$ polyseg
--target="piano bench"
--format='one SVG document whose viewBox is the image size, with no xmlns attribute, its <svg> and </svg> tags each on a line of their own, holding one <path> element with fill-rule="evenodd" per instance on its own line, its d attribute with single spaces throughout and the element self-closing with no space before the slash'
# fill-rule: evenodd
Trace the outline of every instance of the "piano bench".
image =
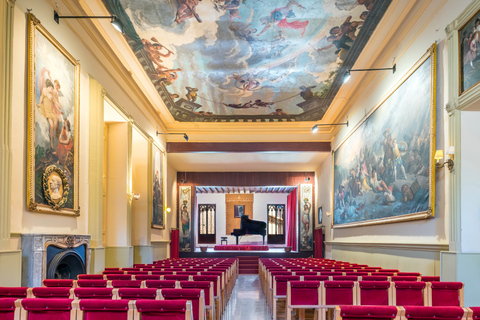
<svg viewBox="0 0 480 320">
<path fill-rule="evenodd" d="M 221 244 L 222 246 L 224 241 L 226 246 L 227 245 L 228 245 L 227 237 L 221 237 Z"/>
</svg>

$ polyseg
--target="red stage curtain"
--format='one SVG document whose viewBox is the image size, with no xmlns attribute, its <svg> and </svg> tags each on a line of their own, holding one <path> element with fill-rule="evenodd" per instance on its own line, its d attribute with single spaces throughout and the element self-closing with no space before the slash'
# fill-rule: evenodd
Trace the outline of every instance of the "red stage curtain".
<svg viewBox="0 0 480 320">
<path fill-rule="evenodd" d="M 287 220 L 287 246 L 290 246 L 292 251 L 297 251 L 297 241 L 296 226 L 297 204 L 297 190 L 296 188 L 288 195 L 287 200 L 286 216 Z"/>
<path fill-rule="evenodd" d="M 320 228 L 314 230 L 314 244 L 315 242 L 314 248 L 315 246 L 314 257 L 317 258 L 322 258 L 323 256 L 323 230 Z"/>
<path fill-rule="evenodd" d="M 171 229 L 171 234 L 170 253 L 170 258 L 175 259 L 179 258 L 179 230 L 177 229 Z"/>
</svg>

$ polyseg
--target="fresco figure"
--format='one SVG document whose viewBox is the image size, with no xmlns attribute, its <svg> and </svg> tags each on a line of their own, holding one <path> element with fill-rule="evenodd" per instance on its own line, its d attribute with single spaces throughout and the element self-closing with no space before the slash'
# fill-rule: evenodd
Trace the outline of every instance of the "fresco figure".
<svg viewBox="0 0 480 320">
<path fill-rule="evenodd" d="M 151 61 L 158 66 L 161 66 L 163 62 L 162 58 L 167 58 L 171 56 L 173 52 L 161 45 L 155 37 L 150 38 L 155 43 L 151 43 L 149 40 L 143 39 L 142 38 L 142 42 L 147 53 Z M 161 51 L 164 47 L 167 51 L 166 53 L 162 53 Z"/>
<path fill-rule="evenodd" d="M 309 100 L 315 97 L 315 96 L 311 89 L 315 88 L 317 86 L 310 86 L 308 87 L 302 86 L 298 88 L 301 89 L 300 96 L 305 100 Z"/>
<path fill-rule="evenodd" d="M 200 3 L 198 2 L 203 0 L 176 0 L 177 2 L 177 12 L 175 22 L 179 24 L 185 21 L 194 17 L 198 20 L 197 21 L 201 22 L 201 20 L 197 14 L 196 11 L 196 6 Z"/>
<path fill-rule="evenodd" d="M 53 82 L 49 78 L 45 79 L 45 73 L 50 74 L 49 70 L 44 68 L 41 72 L 39 84 L 40 88 L 40 94 L 41 94 L 39 102 L 36 106 L 37 106 L 40 113 L 45 117 L 49 124 L 49 129 L 50 145 L 51 149 L 54 149 L 54 143 L 55 137 L 58 127 L 58 117 L 60 113 L 56 108 L 54 100 L 54 94 L 55 88 Z"/>
<path fill-rule="evenodd" d="M 197 94 L 198 90 L 197 88 L 187 87 L 186 86 L 187 92 L 186 97 L 189 101 L 194 102 L 195 102 L 197 98 Z"/>
<path fill-rule="evenodd" d="M 259 36 L 265 32 L 273 26 L 276 25 L 280 28 L 286 28 L 290 29 L 301 30 L 301 34 L 303 38 L 303 36 L 309 23 L 309 21 L 304 21 L 302 22 L 297 20 L 292 22 L 288 22 L 286 18 L 294 18 L 295 14 L 292 9 L 293 6 L 297 6 L 299 8 L 306 9 L 295 0 L 290 0 L 285 7 L 278 8 L 272 11 L 270 17 L 261 17 L 260 22 L 264 25 L 264 29 L 256 36 Z"/>
<path fill-rule="evenodd" d="M 263 102 L 262 100 L 258 99 L 256 101 L 255 99 L 254 105 L 258 106 L 259 107 L 270 107 L 275 103 L 273 102 Z"/>
<path fill-rule="evenodd" d="M 57 163 L 59 163 L 63 165 L 65 169 L 71 173 L 68 167 L 67 163 L 70 156 L 73 161 L 73 155 L 72 151 L 74 146 L 72 137 L 70 121 L 67 119 L 63 122 L 63 126 L 56 149 L 54 153 L 58 159 Z"/>
<path fill-rule="evenodd" d="M 226 106 L 230 108 L 240 109 L 255 108 L 259 108 L 254 106 L 256 105 L 250 101 L 242 104 L 228 104 L 222 103 Z"/>
</svg>

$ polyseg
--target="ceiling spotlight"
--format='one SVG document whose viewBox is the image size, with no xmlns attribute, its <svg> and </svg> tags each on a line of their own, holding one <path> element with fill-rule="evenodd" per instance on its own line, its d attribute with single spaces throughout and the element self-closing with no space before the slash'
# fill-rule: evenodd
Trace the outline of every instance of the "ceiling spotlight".
<svg viewBox="0 0 480 320">
<path fill-rule="evenodd" d="M 318 132 L 318 128 L 319 130 L 318 125 L 314 125 L 312 129 L 312 133 L 314 133 Z"/>
<path fill-rule="evenodd" d="M 54 10 L 54 20 L 58 25 L 60 19 L 111 19 L 111 23 L 112 25 L 118 32 L 123 33 L 123 23 L 119 20 L 117 16 L 113 15 L 107 16 L 60 16 L 56 10 Z"/>
<path fill-rule="evenodd" d="M 156 131 L 156 135 L 158 136 L 159 135 L 183 135 L 183 137 L 188 143 L 189 138 L 187 134 L 185 133 L 163 133 Z"/>
<path fill-rule="evenodd" d="M 314 133 L 318 132 L 320 126 L 342 126 L 344 125 L 348 127 L 349 123 L 348 121 L 344 123 L 338 123 L 322 124 L 317 124 L 312 127 L 312 133 Z"/>
<path fill-rule="evenodd" d="M 189 137 L 186 135 L 188 134 L 184 134 L 183 136 L 186 142 L 187 141 L 188 143 Z"/>
<path fill-rule="evenodd" d="M 351 77 L 350 70 L 347 70 L 347 71 L 344 76 L 343 80 L 343 84 L 344 83 L 348 82 Z"/>
</svg>

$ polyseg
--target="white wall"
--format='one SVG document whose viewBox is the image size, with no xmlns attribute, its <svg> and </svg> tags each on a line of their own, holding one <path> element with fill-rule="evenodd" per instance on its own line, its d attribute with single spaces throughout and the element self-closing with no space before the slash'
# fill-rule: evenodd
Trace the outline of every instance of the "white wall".
<svg viewBox="0 0 480 320">
<path fill-rule="evenodd" d="M 197 206 L 194 211 L 197 218 L 198 216 L 198 204 L 216 204 L 216 243 L 220 245 L 221 238 L 226 236 L 229 244 L 236 244 L 236 238 L 230 235 L 226 235 L 226 207 L 225 194 L 211 194 L 197 194 Z M 287 205 L 287 198 L 288 194 L 270 194 L 254 193 L 253 212 L 253 217 L 249 217 L 250 219 L 267 222 L 267 204 L 282 204 Z M 257 242 L 262 243 L 262 235 L 251 235 L 251 236 L 240 238 L 239 244 L 244 243 Z M 198 235 L 198 227 L 196 224 L 195 229 L 195 235 Z M 267 241 L 266 236 L 265 238 L 265 244 Z"/>
<path fill-rule="evenodd" d="M 132 192 L 136 194 L 140 194 L 140 199 L 132 201 L 132 245 L 145 245 L 149 244 L 148 238 L 149 234 L 147 228 L 150 229 L 149 213 L 148 208 L 148 146 L 149 146 L 148 142 L 137 130 L 133 129 L 132 132 Z"/>
</svg>

